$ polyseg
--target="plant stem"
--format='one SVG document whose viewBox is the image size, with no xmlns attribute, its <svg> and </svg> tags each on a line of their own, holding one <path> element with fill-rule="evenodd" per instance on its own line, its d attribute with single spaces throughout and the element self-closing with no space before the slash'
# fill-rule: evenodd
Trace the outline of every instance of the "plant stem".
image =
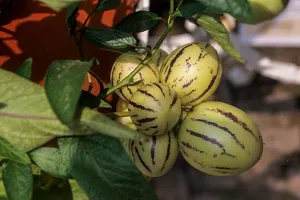
<svg viewBox="0 0 300 200">
<path fill-rule="evenodd" d="M 168 20 L 167 22 L 167 26 L 162 35 L 156 44 L 153 49 L 150 57 L 146 57 L 130 74 L 119 83 L 116 85 L 112 87 L 107 91 L 106 95 L 108 95 L 112 93 L 122 87 L 127 85 L 140 70 L 151 60 L 152 54 L 153 56 L 160 47 L 163 42 L 172 28 L 176 17 L 173 16 L 174 10 L 174 0 L 170 0 L 170 10 Z"/>
<path fill-rule="evenodd" d="M 77 35 L 74 35 L 74 39 L 77 45 L 79 52 L 80 56 L 84 61 L 85 59 L 85 57 L 84 52 L 82 46 L 82 40 L 80 39 L 78 39 Z"/>
</svg>

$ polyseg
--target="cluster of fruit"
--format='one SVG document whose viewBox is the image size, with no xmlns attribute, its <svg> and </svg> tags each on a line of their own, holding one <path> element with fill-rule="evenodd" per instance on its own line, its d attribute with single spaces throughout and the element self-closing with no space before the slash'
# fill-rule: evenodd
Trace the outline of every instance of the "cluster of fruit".
<svg viewBox="0 0 300 200">
<path fill-rule="evenodd" d="M 157 177 L 166 174 L 173 166 L 179 154 L 193 167 L 207 174 L 223 176 L 239 174 L 249 169 L 257 163 L 261 156 L 263 148 L 263 142 L 259 129 L 245 112 L 233 106 L 220 102 L 207 100 L 218 88 L 222 74 L 222 66 L 217 51 L 209 43 L 190 43 L 179 47 L 169 54 L 160 49 L 143 68 L 134 77 L 131 84 L 124 86 L 115 92 L 120 97 L 116 108 L 117 112 L 129 112 L 129 117 L 118 118 L 119 122 L 132 129 L 149 136 L 150 140 L 146 142 L 126 140 L 122 141 L 127 152 L 141 172 L 145 175 L 151 177 Z M 122 54 L 115 62 L 111 71 L 110 79 L 113 86 L 117 84 L 131 73 L 144 59 L 145 55 L 131 52 Z M 178 125 L 178 130 L 174 131 Z"/>
</svg>

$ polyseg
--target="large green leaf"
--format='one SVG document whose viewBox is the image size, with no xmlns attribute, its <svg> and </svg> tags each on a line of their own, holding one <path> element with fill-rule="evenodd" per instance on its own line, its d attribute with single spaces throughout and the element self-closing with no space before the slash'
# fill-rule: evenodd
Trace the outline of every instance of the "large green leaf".
<svg viewBox="0 0 300 200">
<path fill-rule="evenodd" d="M 126 52 L 134 48 L 137 42 L 135 38 L 131 35 L 125 32 L 113 29 L 96 29 L 86 28 L 83 32 L 85 39 L 91 44 L 103 49 L 119 52 Z"/>
<path fill-rule="evenodd" d="M 30 164 L 31 162 L 29 157 L 26 152 L 23 151 L 16 148 L 11 144 L 3 138 L 0 138 L 0 156 L 9 160 L 22 164 Z"/>
<path fill-rule="evenodd" d="M 55 177 L 64 179 L 69 178 L 70 178 L 70 176 L 68 172 L 68 168 L 69 166 L 65 163 L 63 163 L 63 162 L 60 150 L 58 148 L 48 147 L 42 147 L 37 149 L 30 153 L 31 158 L 37 166 L 39 166 L 42 170 Z"/>
<path fill-rule="evenodd" d="M 72 192 L 73 198 L 73 200 L 89 200 L 89 198 L 88 197 L 84 191 L 80 186 L 77 181 L 73 179 L 69 179 L 70 184 Z"/>
<path fill-rule="evenodd" d="M 225 13 L 227 13 L 238 19 L 249 22 L 254 22 L 254 20 L 252 14 L 250 5 L 248 1 L 249 0 L 195 0 L 193 1 L 199 2 L 211 10 L 221 11 Z"/>
<path fill-rule="evenodd" d="M 87 73 L 92 66 L 94 61 L 84 62 L 77 60 L 60 60 L 52 62 L 48 70 L 46 75 L 45 88 L 46 94 L 51 105 L 58 118 L 65 124 L 67 125 L 72 123 L 76 113 L 77 109 L 78 101 L 80 97 L 83 84 Z"/>
<path fill-rule="evenodd" d="M 46 4 L 52 9 L 57 12 L 58 12 L 67 7 L 75 2 L 83 1 L 81 0 L 38 0 L 41 2 Z"/>
<path fill-rule="evenodd" d="M 241 57 L 241 55 L 240 54 L 231 43 L 229 34 L 226 28 L 221 22 L 219 18 L 207 15 L 197 15 L 193 17 L 199 25 L 203 27 L 207 32 L 228 54 L 232 56 L 237 60 L 243 63 L 246 61 Z"/>
<path fill-rule="evenodd" d="M 17 148 L 26 152 L 34 149 L 46 143 L 55 137 L 75 135 L 102 134 L 110 135 L 116 137 L 132 139 L 145 139 L 147 137 L 140 133 L 132 130 L 100 113 L 94 110 L 86 108 L 83 109 L 80 117 L 80 122 L 75 129 L 71 130 L 60 122 L 53 111 L 48 101 L 43 87 L 4 69 L 0 69 L 0 102 L 7 105 L 0 110 L 0 137 L 2 137 Z"/>
<path fill-rule="evenodd" d="M 73 176 L 91 199 L 104 200 L 108 199 L 113 200 L 127 199 L 134 200 L 158 200 L 154 193 L 150 184 L 136 167 L 125 151 L 119 140 L 108 136 L 100 135 L 99 136 L 95 136 L 72 138 L 60 138 L 59 143 L 63 158 L 70 163 L 70 168 L 72 176 Z"/>
<path fill-rule="evenodd" d="M 160 18 L 157 14 L 152 12 L 146 11 L 137 11 L 127 16 L 116 25 L 115 28 L 119 30 L 131 33 L 143 32 L 144 31 L 151 29 L 159 22 Z"/>
<path fill-rule="evenodd" d="M 32 198 L 33 184 L 33 177 L 32 170 L 30 165 L 26 165 L 20 164 L 12 161 L 8 161 L 3 163 L 3 179 L 5 188 L 7 195 L 10 200 L 31 200 Z"/>
<path fill-rule="evenodd" d="M 114 8 L 118 7 L 121 2 L 121 0 L 98 0 L 98 4 L 97 5 L 96 10 L 102 12 L 108 10 L 114 9 Z"/>
<path fill-rule="evenodd" d="M 32 66 L 32 62 L 33 62 L 32 58 L 29 58 L 24 61 L 24 62 L 16 71 L 17 74 L 25 78 L 29 79 L 31 78 Z"/>
<path fill-rule="evenodd" d="M 66 12 L 66 23 L 68 27 L 68 32 L 69 36 L 71 36 L 75 34 L 75 31 L 77 26 L 77 22 L 76 18 L 79 8 L 79 4 L 80 6 L 81 1 L 77 1 L 79 2 L 74 2 L 67 7 Z"/>
</svg>

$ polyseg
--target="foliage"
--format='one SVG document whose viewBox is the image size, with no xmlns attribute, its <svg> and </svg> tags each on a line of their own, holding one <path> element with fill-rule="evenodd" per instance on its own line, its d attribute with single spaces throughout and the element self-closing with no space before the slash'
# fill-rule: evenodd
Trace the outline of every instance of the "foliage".
<svg viewBox="0 0 300 200">
<path fill-rule="evenodd" d="M 86 23 L 93 14 L 113 9 L 119 6 L 121 0 L 100 0 L 88 16 L 85 23 L 81 26 L 77 23 L 76 16 L 81 4 L 81 0 L 40 0 L 55 11 L 60 12 L 66 8 L 66 24 L 69 36 L 74 37 L 82 56 L 76 60 L 57 60 L 52 62 L 48 69 L 44 88 L 30 81 L 32 71 L 31 66 L 33 61 L 30 57 L 17 69 L 15 73 L 0 69 L 0 142 L 0 155 L 2 160 L 1 199 L 17 200 L 22 199 L 64 199 L 68 200 L 107 199 L 137 199 L 154 200 L 158 199 L 147 180 L 134 164 L 124 149 L 119 139 L 148 140 L 149 138 L 122 125 L 104 114 L 91 109 L 99 107 L 111 108 L 109 104 L 105 101 L 105 97 L 125 85 L 131 83 L 132 79 L 142 68 L 141 64 L 126 78 L 116 86 L 105 88 L 99 96 L 92 96 L 87 92 L 82 91 L 83 82 L 88 71 L 98 62 L 94 59 L 87 60 L 81 44 L 83 38 L 96 47 L 111 51 L 122 52 L 135 51 L 140 48 L 147 49 L 149 53 L 141 63 L 147 63 L 156 52 L 172 28 L 177 16 L 190 20 L 203 27 L 215 41 L 219 43 L 228 53 L 239 61 L 245 62 L 230 41 L 229 33 L 220 21 L 220 16 L 227 12 L 238 19 L 249 22 L 253 21 L 251 11 L 248 0 L 202 0 L 178 1 L 170 0 L 170 15 L 168 20 L 164 20 L 154 13 L 147 11 L 140 11 L 130 14 L 112 28 L 101 29 L 88 27 Z M 165 31 L 154 47 L 148 48 L 139 46 L 134 34 L 151 29 L 156 26 L 159 21 L 164 21 L 166 25 Z M 58 147 L 43 147 L 43 145 L 54 138 L 58 138 L 59 143 Z M 42 172 L 36 175 L 32 168 L 33 164 Z M 99 61 L 101 66 L 101 59 L 106 59 L 99 57 Z"/>
</svg>

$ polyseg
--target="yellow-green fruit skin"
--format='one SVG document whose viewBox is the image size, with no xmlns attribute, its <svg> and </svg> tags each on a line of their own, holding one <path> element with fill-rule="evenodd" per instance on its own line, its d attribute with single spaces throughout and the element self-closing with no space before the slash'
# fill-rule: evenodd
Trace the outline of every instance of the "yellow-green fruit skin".
<svg viewBox="0 0 300 200">
<path fill-rule="evenodd" d="M 246 171 L 255 165 L 259 160 L 263 151 L 263 142 L 261 134 L 258 128 L 249 116 L 241 110 L 231 105 L 215 101 L 207 101 L 196 106 L 186 116 L 181 125 L 178 135 L 178 140 L 180 151 L 186 161 L 195 168 L 207 174 L 219 176 L 227 176 L 236 175 Z"/>
<path fill-rule="evenodd" d="M 159 69 L 160 69 L 162 64 L 164 60 L 168 55 L 168 53 L 162 49 L 158 49 L 154 55 L 152 56 L 151 60 L 155 63 L 158 68 Z"/>
<path fill-rule="evenodd" d="M 135 130 L 137 129 L 132 120 L 130 117 L 130 116 L 126 117 L 121 117 L 117 118 L 117 121 L 122 124 L 130 128 L 131 129 Z M 119 98 L 116 104 L 116 111 L 119 112 L 128 112 L 128 102 L 120 98 Z"/>
<path fill-rule="evenodd" d="M 139 88 L 145 84 L 156 82 L 159 82 L 159 71 L 157 67 L 153 62 L 149 61 L 134 77 L 132 81 L 138 83 L 130 85 L 127 85 L 117 90 L 116 89 L 116 94 L 121 98 L 126 101 L 130 100 L 132 96 L 136 91 Z M 128 52 L 119 56 L 114 63 L 111 70 L 110 77 L 111 84 L 114 86 L 118 84 L 119 83 L 130 74 L 133 70 L 137 68 L 140 63 L 141 63 L 145 56 L 141 54 L 133 53 L 135 52 Z M 141 81 L 140 83 L 136 81 Z"/>
<path fill-rule="evenodd" d="M 129 114 L 138 131 L 145 134 L 150 136 L 155 135 L 160 135 L 165 133 L 173 128 L 176 124 L 180 118 L 181 114 L 181 103 L 179 98 L 177 94 L 173 91 L 166 85 L 161 83 L 151 83 L 144 86 L 138 89 L 136 93 L 132 97 L 128 106 Z"/>
<path fill-rule="evenodd" d="M 152 136 L 150 140 L 146 142 L 142 143 L 137 141 L 133 141 L 130 151 L 131 151 L 133 160 L 140 171 L 144 174 L 150 177 L 158 177 L 163 175 L 167 173 L 174 165 L 178 156 L 178 143 L 176 138 L 173 132 L 170 131 L 160 136 Z"/>
<path fill-rule="evenodd" d="M 270 20 L 276 17 L 284 11 L 286 7 L 289 2 L 289 0 L 249 0 L 250 6 L 253 14 L 254 20 L 256 22 L 252 23 L 255 24 L 260 23 L 265 21 Z"/>
<path fill-rule="evenodd" d="M 183 106 L 193 106 L 198 104 L 205 100 L 213 94 L 216 90 L 220 82 L 222 74 L 222 68 L 217 51 L 211 45 L 206 43 L 201 42 L 199 43 L 189 43 L 179 47 L 169 54 L 167 58 L 164 61 L 160 70 L 160 81 L 165 84 L 166 84 L 180 96 L 181 102 Z"/>
</svg>

